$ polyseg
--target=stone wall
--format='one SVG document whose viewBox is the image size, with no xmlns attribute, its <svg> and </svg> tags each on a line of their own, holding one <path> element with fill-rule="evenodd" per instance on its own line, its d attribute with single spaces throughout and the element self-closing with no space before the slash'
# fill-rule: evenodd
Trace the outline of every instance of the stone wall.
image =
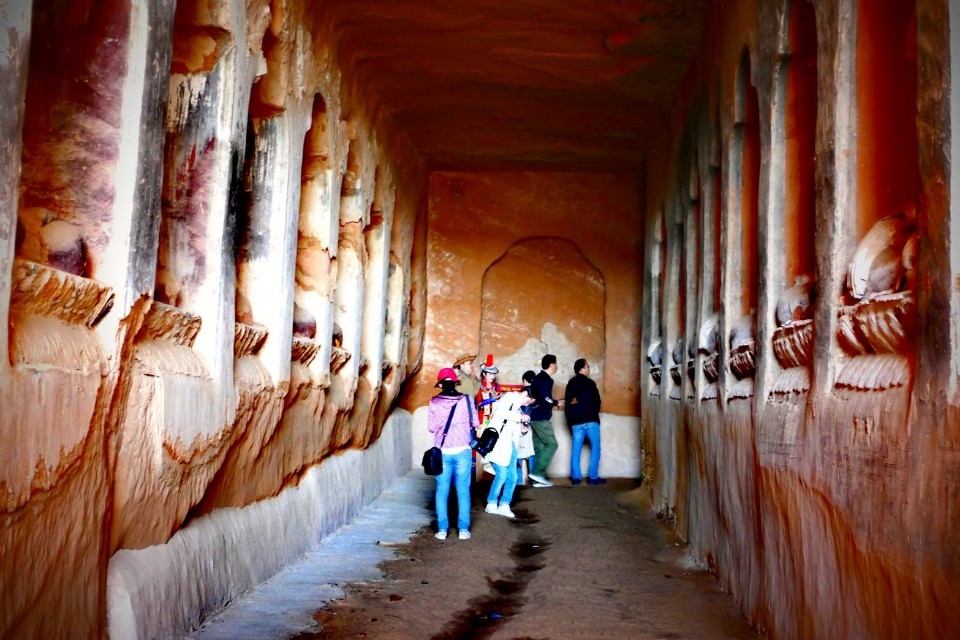
<svg viewBox="0 0 960 640">
<path fill-rule="evenodd" d="M 426 344 L 422 368 L 403 403 L 412 409 L 425 404 L 432 394 L 437 371 L 465 353 L 493 354 L 503 383 L 518 383 L 525 369 L 539 370 L 540 357 L 549 352 L 559 356 L 556 392 L 560 396 L 577 357 L 589 358 L 603 399 L 604 412 L 632 417 L 638 413 L 640 267 L 642 186 L 634 175 L 535 173 L 474 173 L 434 172 L 429 182 L 430 219 L 427 264 Z"/>
<path fill-rule="evenodd" d="M 419 363 L 425 293 L 413 284 L 423 270 L 426 176 L 422 161 L 397 135 L 371 116 L 349 74 L 341 73 L 323 14 L 307 2 L 112 2 L 82 7 L 51 0 L 0 3 L 0 76 L 5 108 L 0 116 L 0 319 L 10 338 L 0 342 L 0 485 L 3 497 L 0 553 L 0 637 L 104 637 L 123 637 L 172 637 L 300 553 L 309 543 L 344 521 L 410 464 L 409 421 L 397 413 L 388 432 L 383 432 L 401 384 Z M 283 537 L 265 561 L 225 544 Z M 217 558 L 218 572 L 200 570 L 209 558 Z M 164 595 L 176 592 L 186 598 L 176 604 Z M 247 580 L 226 579 L 234 569 Z"/>
<path fill-rule="evenodd" d="M 954 611 L 960 603 L 956 484 L 958 441 L 956 260 L 950 259 L 954 224 L 948 184 L 950 150 L 948 24 L 959 8 L 940 1 L 908 0 L 880 4 L 859 0 L 727 3 L 707 20 L 711 28 L 654 153 L 664 161 L 649 165 L 643 311 L 645 466 L 654 503 L 690 542 L 692 551 L 739 601 L 747 617 L 772 638 L 953 637 L 960 631 Z"/>
<path fill-rule="evenodd" d="M 433 172 L 429 184 L 430 219 L 427 261 L 426 347 L 422 367 L 404 397 L 403 405 L 412 411 L 424 406 L 433 394 L 437 371 L 466 353 L 493 354 L 501 383 L 518 384 L 525 369 L 539 371 L 541 357 L 547 353 L 558 355 L 555 395 L 561 397 L 576 358 L 587 357 L 602 397 L 605 415 L 604 450 L 611 452 L 601 471 L 611 475 L 635 477 L 640 476 L 640 449 L 636 423 L 640 361 L 639 352 L 640 249 L 642 245 L 641 214 L 642 186 L 635 175 L 502 172 L 475 173 Z M 548 473 L 569 476 L 569 432 L 559 411 L 555 429 L 562 445 Z M 414 420 L 415 458 L 423 442 L 424 422 Z"/>
</svg>

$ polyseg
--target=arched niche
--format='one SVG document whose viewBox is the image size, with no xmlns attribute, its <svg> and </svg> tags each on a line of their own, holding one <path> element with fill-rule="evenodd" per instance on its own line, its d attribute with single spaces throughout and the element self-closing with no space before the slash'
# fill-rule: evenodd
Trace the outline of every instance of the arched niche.
<svg viewBox="0 0 960 640">
<path fill-rule="evenodd" d="M 740 174 L 739 193 L 739 232 L 737 236 L 737 263 L 739 267 L 739 307 L 737 317 L 747 314 L 756 306 L 759 265 L 758 238 L 758 216 L 760 169 L 761 164 L 760 149 L 759 107 L 757 91 L 751 82 L 751 63 L 749 50 L 745 47 L 741 54 L 737 77 L 734 137 L 736 160 Z"/>
<path fill-rule="evenodd" d="M 559 368 L 554 378 L 560 385 L 573 375 L 572 367 L 577 358 L 586 358 L 593 366 L 592 376 L 599 382 L 602 378 L 605 347 L 605 283 L 602 275 L 573 242 L 555 237 L 532 237 L 517 241 L 486 269 L 482 281 L 480 354 L 493 353 L 501 382 L 519 383 L 523 372 L 528 369 L 538 370 L 541 357 L 548 352 L 557 356 Z"/>
<path fill-rule="evenodd" d="M 736 78 L 731 163 L 733 196 L 731 200 L 730 221 L 727 232 L 728 244 L 725 272 L 729 284 L 725 285 L 726 315 L 724 326 L 729 348 L 728 365 L 735 379 L 725 383 L 728 399 L 749 397 L 753 395 L 753 384 L 756 330 L 754 316 L 759 296 L 758 285 L 760 273 L 759 250 L 759 196 L 761 159 L 758 93 L 752 82 L 750 50 L 745 46 L 741 53 Z"/>
<path fill-rule="evenodd" d="M 319 346 L 319 354 L 310 365 L 318 374 L 329 373 L 332 351 L 334 278 L 333 273 L 333 260 L 336 254 L 339 217 L 333 206 L 334 172 L 331 160 L 331 131 L 326 100 L 319 92 L 314 97 L 310 128 L 305 136 L 302 167 L 296 270 L 295 302 L 313 316 L 317 322 L 315 335 Z"/>
<path fill-rule="evenodd" d="M 651 250 L 648 262 L 650 270 L 650 316 L 647 328 L 650 336 L 647 357 L 650 367 L 649 394 L 659 396 L 662 377 L 663 353 L 663 323 L 665 304 L 664 291 L 667 253 L 666 248 L 666 234 L 664 205 L 660 204 L 657 210 L 657 214 L 653 227 L 653 239 L 650 246 Z"/>
<path fill-rule="evenodd" d="M 29 65 L 23 128 L 19 257 L 53 266 L 76 275 L 106 279 L 101 271 L 110 243 L 114 201 L 117 195 L 114 177 L 120 152 L 123 98 L 130 32 L 130 3 L 126 0 L 112 0 L 80 5 L 34 2 Z"/>
<path fill-rule="evenodd" d="M 685 248 L 684 256 L 686 309 L 682 321 L 682 335 L 685 341 L 683 360 L 681 371 L 688 381 L 687 396 L 690 400 L 695 397 L 696 378 L 695 360 L 697 352 L 697 341 L 698 321 L 702 299 L 703 274 L 703 229 L 701 193 L 702 187 L 700 177 L 698 152 L 694 150 L 689 166 L 689 173 L 685 215 L 686 219 L 684 244 Z"/>
<path fill-rule="evenodd" d="M 879 219 L 898 213 L 916 202 L 920 188 L 918 153 L 917 112 L 918 91 L 916 4 L 914 0 L 892 0 L 882 3 L 865 0 L 857 2 L 857 41 L 856 54 L 857 74 L 857 237 L 862 238 Z"/>
<path fill-rule="evenodd" d="M 370 364 L 365 371 L 366 377 L 373 387 L 380 383 L 383 369 L 385 324 L 387 311 L 387 301 L 388 277 L 390 269 L 390 244 L 393 219 L 394 195 L 392 180 L 377 166 L 374 172 L 374 196 L 363 232 L 366 255 L 366 264 L 364 288 L 365 294 L 362 304 L 362 332 L 360 346 L 361 357 Z"/>
<path fill-rule="evenodd" d="M 705 281 L 705 292 L 709 297 L 712 307 L 712 312 L 718 312 L 722 304 L 722 295 L 720 275 L 723 271 L 721 234 L 723 203 L 723 179 L 720 155 L 721 142 L 719 113 L 718 112 L 709 128 L 712 136 L 714 153 L 710 154 L 706 179 L 703 189 L 704 198 L 709 198 L 709 205 L 704 206 L 704 224 L 705 247 L 709 248 L 709 261 L 704 261 L 711 266 L 709 287 Z"/>
<path fill-rule="evenodd" d="M 814 7 L 809 0 L 796 0 L 790 4 L 788 56 L 785 66 L 785 111 L 784 115 L 785 182 L 784 236 L 785 240 L 785 276 L 788 287 L 799 277 L 805 275 L 813 277 L 815 270 L 815 203 L 816 191 L 815 178 L 816 160 L 815 151 L 818 103 L 818 72 L 816 20 Z"/>
<path fill-rule="evenodd" d="M 700 172 L 699 193 L 701 263 L 700 306 L 695 334 L 689 337 L 695 341 L 695 349 L 700 361 L 697 374 L 701 379 L 697 383 L 700 400 L 716 400 L 718 372 L 719 346 L 713 338 L 722 302 L 721 277 L 723 266 L 721 241 L 723 198 L 720 122 L 720 115 L 713 106 L 713 117 L 706 122 L 699 152 Z"/>
<path fill-rule="evenodd" d="M 768 272 L 776 299 L 774 314 L 776 326 L 772 333 L 773 354 L 781 369 L 769 391 L 773 396 L 786 397 L 809 390 L 809 369 L 813 356 L 813 315 L 812 296 L 815 289 L 816 261 L 816 140 L 818 105 L 817 37 L 815 9 L 809 0 L 797 0 L 791 3 L 784 38 L 780 45 L 782 58 L 776 71 L 772 137 L 770 189 L 783 194 L 782 207 L 774 200 L 768 213 L 768 232 L 773 238 L 773 248 L 768 243 Z"/>
<path fill-rule="evenodd" d="M 838 318 L 837 342 L 848 358 L 839 370 L 833 386 L 849 394 L 866 390 L 879 391 L 910 385 L 914 365 L 914 344 L 920 325 L 915 291 L 917 280 L 917 260 L 924 250 L 917 237 L 916 207 L 920 191 L 918 132 L 917 128 L 918 100 L 917 33 L 916 4 L 913 0 L 897 0 L 879 5 L 861 0 L 857 3 L 856 46 L 856 210 L 849 213 L 842 228 L 846 241 L 856 232 L 856 250 L 851 251 Z"/>
</svg>

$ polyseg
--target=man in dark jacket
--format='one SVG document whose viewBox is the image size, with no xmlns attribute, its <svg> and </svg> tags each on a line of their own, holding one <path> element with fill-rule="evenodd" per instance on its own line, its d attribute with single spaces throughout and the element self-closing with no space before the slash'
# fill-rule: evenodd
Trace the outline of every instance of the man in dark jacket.
<svg viewBox="0 0 960 640">
<path fill-rule="evenodd" d="M 565 394 L 565 415 L 572 432 L 571 471 L 571 483 L 578 486 L 582 482 L 581 463 L 581 453 L 585 437 L 589 441 L 591 448 L 587 484 L 602 484 L 607 481 L 599 476 L 599 465 L 601 450 L 599 416 L 601 400 L 596 383 L 589 377 L 590 366 L 586 359 L 580 358 L 574 364 L 575 375 L 568 383 Z"/>
<path fill-rule="evenodd" d="M 541 362 L 542 369 L 534 378 L 531 386 L 536 402 L 531 411 L 531 418 L 530 425 L 533 436 L 535 456 L 535 467 L 528 475 L 534 487 L 549 487 L 554 485 L 546 479 L 546 471 L 557 449 L 557 442 L 551 421 L 553 408 L 562 408 L 564 403 L 553 398 L 553 380 L 552 376 L 557 370 L 557 360 L 555 355 L 547 354 L 542 357 Z"/>
</svg>

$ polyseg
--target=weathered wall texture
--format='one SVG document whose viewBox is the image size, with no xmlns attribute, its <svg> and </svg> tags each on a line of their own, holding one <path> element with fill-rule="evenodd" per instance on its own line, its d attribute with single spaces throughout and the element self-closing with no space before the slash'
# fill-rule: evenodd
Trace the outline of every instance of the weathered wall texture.
<svg viewBox="0 0 960 640">
<path fill-rule="evenodd" d="M 424 292 L 413 285 L 425 265 L 426 174 L 421 161 L 399 137 L 369 115 L 352 78 L 338 68 L 328 24 L 310 3 L 244 0 L 81 4 L 42 0 L 32 3 L 0 2 L 0 149 L 0 317 L 10 339 L 0 341 L 0 493 L 0 637 L 104 637 L 110 608 L 112 636 L 173 637 L 296 555 L 367 502 L 410 463 L 409 419 L 396 419 L 385 444 L 378 442 L 400 387 L 421 356 Z M 288 519 L 268 514 L 298 508 L 288 496 L 301 483 L 301 503 L 320 501 L 260 565 L 224 546 L 226 540 L 272 540 L 271 526 Z M 192 571 L 215 557 L 224 563 L 220 575 Z M 203 601 L 166 601 L 172 592 L 205 594 Z"/>
<path fill-rule="evenodd" d="M 549 352 L 559 356 L 556 392 L 561 393 L 577 357 L 588 357 L 595 366 L 594 375 L 602 394 L 604 411 L 620 415 L 636 415 L 639 372 L 639 313 L 642 186 L 634 175 L 539 173 L 474 173 L 436 172 L 431 175 L 427 276 L 426 349 L 416 385 L 404 400 L 407 407 L 421 406 L 433 393 L 436 371 L 465 353 L 493 353 L 503 382 L 518 383 L 525 369 L 539 370 L 540 357 Z"/>
<path fill-rule="evenodd" d="M 937 0 L 901 0 L 882 4 L 852 0 L 760 2 L 727 2 L 708 19 L 711 29 L 672 113 L 672 122 L 654 151 L 664 162 L 650 164 L 643 310 L 645 466 L 655 504 L 687 537 L 696 556 L 716 572 L 722 585 L 737 597 L 749 619 L 775 638 L 955 637 L 960 633 L 960 565 L 956 485 L 960 431 L 955 376 L 960 358 L 957 340 L 956 265 L 950 263 L 951 207 L 945 176 L 949 176 L 948 55 L 948 3 Z"/>
<path fill-rule="evenodd" d="M 590 359 L 606 413 L 627 418 L 638 415 L 640 262 L 642 186 L 635 175 L 495 172 L 485 173 L 434 172 L 430 178 L 427 271 L 426 347 L 422 367 L 403 402 L 411 411 L 425 404 L 433 394 L 437 371 L 465 353 L 494 354 L 501 382 L 517 384 L 526 369 L 539 370 L 540 357 L 549 352 L 558 356 L 555 393 L 561 397 L 576 358 Z M 639 450 L 634 421 L 611 421 L 607 445 L 628 447 L 627 458 L 606 469 L 617 475 L 639 475 Z M 557 454 L 551 472 L 561 476 L 569 474 L 568 450 Z M 564 434 L 564 419 L 558 411 L 555 430 Z M 424 428 L 415 420 L 414 429 Z"/>
</svg>

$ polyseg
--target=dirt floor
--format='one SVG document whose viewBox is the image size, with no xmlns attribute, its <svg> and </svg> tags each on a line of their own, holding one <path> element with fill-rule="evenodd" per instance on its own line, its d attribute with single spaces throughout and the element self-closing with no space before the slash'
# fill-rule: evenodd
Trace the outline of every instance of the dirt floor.
<svg viewBox="0 0 960 640">
<path fill-rule="evenodd" d="M 421 530 L 408 544 L 398 546 L 397 558 L 381 565 L 385 575 L 382 580 L 348 585 L 345 597 L 315 614 L 322 630 L 298 635 L 295 640 L 360 638 L 453 640 L 458 639 L 678 638 L 758 638 L 740 614 L 732 597 L 721 592 L 714 578 L 690 562 L 683 546 L 662 522 L 656 519 L 634 481 L 615 481 L 599 486 L 518 487 L 514 502 L 515 520 L 483 512 L 487 482 L 474 486 L 472 540 L 460 541 L 454 530 L 445 542 L 433 538 L 434 528 Z M 457 521 L 451 502 L 451 522 Z"/>
</svg>

